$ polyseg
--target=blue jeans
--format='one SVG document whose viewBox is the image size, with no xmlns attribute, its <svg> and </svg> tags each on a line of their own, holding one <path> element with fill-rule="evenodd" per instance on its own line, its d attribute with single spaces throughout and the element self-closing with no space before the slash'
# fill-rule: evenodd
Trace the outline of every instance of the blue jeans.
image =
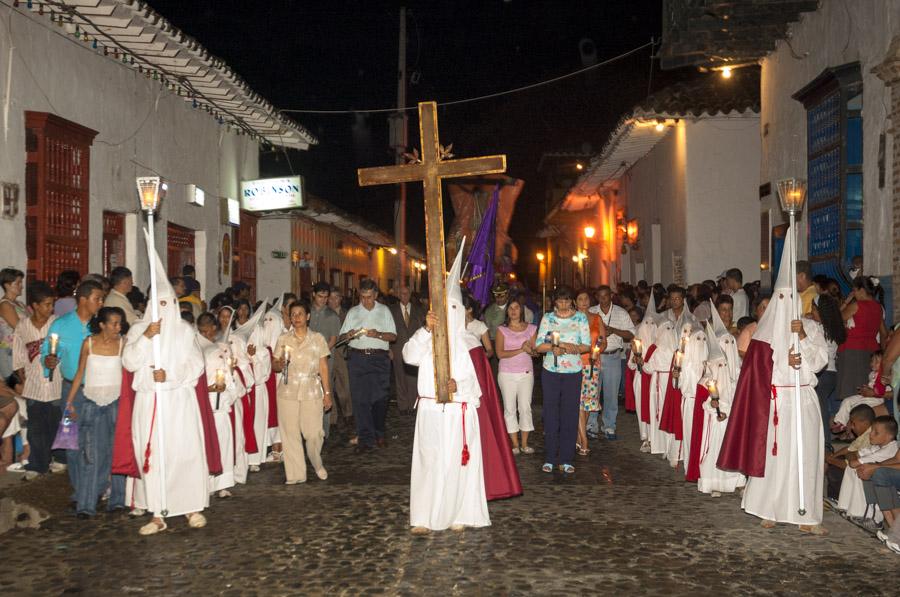
<svg viewBox="0 0 900 597">
<path fill-rule="evenodd" d="M 603 432 L 608 433 L 615 433 L 618 410 L 618 392 L 622 378 L 622 364 L 621 353 L 601 355 L 601 378 L 603 406 L 602 410 Z"/>
<path fill-rule="evenodd" d="M 542 368 L 542 389 L 543 397 L 542 418 L 545 440 L 545 462 L 553 465 L 572 464 L 574 460 L 581 395 L 582 373 L 555 373 Z"/>
<path fill-rule="evenodd" d="M 874 471 L 871 477 L 870 482 L 874 492 L 874 500 L 882 511 L 891 510 L 900 508 L 900 498 L 898 498 L 898 491 L 900 491 L 900 470 L 886 467 L 881 467 Z"/>
<path fill-rule="evenodd" d="M 110 475 L 112 460 L 113 445 L 118 407 L 118 401 L 102 407 L 90 400 L 84 398 L 77 411 L 79 430 L 79 454 L 78 475 L 79 485 L 76 486 L 77 512 L 92 515 L 96 514 L 97 499 L 111 486 L 111 492 L 107 508 L 111 510 L 125 507 L 125 476 Z"/>
<path fill-rule="evenodd" d="M 70 501 L 77 501 L 77 492 L 79 475 L 80 457 L 80 450 L 66 450 L 65 455 L 68 473 L 73 490 Z M 60 403 L 61 415 L 64 420 L 65 417 L 66 402 L 72 386 L 72 382 L 63 378 L 61 385 L 61 399 Z M 80 414 L 85 399 L 80 387 L 74 396 L 73 405 L 76 413 Z M 57 370 L 56 373 L 58 375 L 62 373 Z"/>
<path fill-rule="evenodd" d="M 837 412 L 840 405 L 836 398 L 837 394 L 837 373 L 833 371 L 823 371 L 817 374 L 818 381 L 816 391 L 820 406 L 823 424 L 823 428 L 826 446 L 831 446 L 832 435 L 830 429 L 830 422 L 832 418 Z"/>
</svg>

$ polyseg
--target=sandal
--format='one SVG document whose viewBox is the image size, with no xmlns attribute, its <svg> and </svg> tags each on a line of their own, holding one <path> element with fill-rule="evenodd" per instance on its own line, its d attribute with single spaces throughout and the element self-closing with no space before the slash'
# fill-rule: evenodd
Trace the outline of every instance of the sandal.
<svg viewBox="0 0 900 597">
<path fill-rule="evenodd" d="M 552 473 L 553 471 L 553 465 L 550 463 L 545 463 L 542 467 L 542 472 L 547 473 Z"/>
<path fill-rule="evenodd" d="M 820 524 L 816 525 L 798 525 L 798 529 L 802 532 L 814 535 L 821 536 L 827 535 L 828 533 L 827 529 L 823 525 Z"/>
<path fill-rule="evenodd" d="M 579 447 L 576 452 L 581 456 L 586 456 L 590 453 L 590 449 L 586 448 Z"/>
<path fill-rule="evenodd" d="M 140 535 L 145 536 L 153 535 L 161 532 L 167 530 L 167 525 L 164 520 L 159 522 L 155 520 L 151 520 L 150 522 L 140 528 L 139 533 Z"/>
<path fill-rule="evenodd" d="M 564 473 L 567 474 L 572 474 L 575 472 L 575 468 L 573 465 L 569 464 L 564 464 L 560 466 L 560 470 Z"/>
</svg>

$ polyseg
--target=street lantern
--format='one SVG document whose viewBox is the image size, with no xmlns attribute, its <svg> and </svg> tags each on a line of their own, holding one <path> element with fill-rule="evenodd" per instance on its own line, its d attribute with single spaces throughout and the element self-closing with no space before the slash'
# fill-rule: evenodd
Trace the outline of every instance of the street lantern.
<svg viewBox="0 0 900 597">
<path fill-rule="evenodd" d="M 639 238 L 639 227 L 637 219 L 632 219 L 627 221 L 626 228 L 626 240 L 629 245 L 636 248 Z"/>
<path fill-rule="evenodd" d="M 545 259 L 545 257 L 544 253 L 540 252 L 537 252 L 536 254 L 536 258 L 539 262 L 543 263 Z"/>
<path fill-rule="evenodd" d="M 589 225 L 584 227 L 584 234 L 587 239 L 593 239 L 596 233 L 596 229 L 592 226 Z"/>
<path fill-rule="evenodd" d="M 797 247 L 795 225 L 796 215 L 802 211 L 807 191 L 807 183 L 805 179 L 789 178 L 777 182 L 777 190 L 782 209 L 789 214 L 789 230 L 787 240 L 790 244 L 792 258 L 790 262 L 791 302 L 791 312 L 792 320 L 800 320 L 800 310 L 796 276 Z M 797 408 L 795 413 L 798 459 L 799 504 L 798 513 L 802 516 L 806 514 L 805 501 L 804 470 L 804 464 L 802 430 L 802 409 Z M 800 401 L 801 382 L 799 369 L 793 369 L 795 400 Z M 800 341 L 798 333 L 792 333 L 793 353 L 800 354 Z"/>
<path fill-rule="evenodd" d="M 159 307 L 157 287 L 156 256 L 154 228 L 154 212 L 158 210 L 160 202 L 167 188 L 158 175 L 148 177 L 138 177 L 136 181 L 138 196 L 141 208 L 147 215 L 147 230 L 148 256 L 150 260 L 150 302 L 151 322 L 159 322 Z M 163 516 L 168 515 L 167 506 L 165 454 L 165 446 L 164 415 L 165 401 L 161 399 L 162 384 L 157 382 L 155 386 L 154 402 L 160 414 L 157 418 L 159 445 L 160 492 L 162 505 L 161 512 Z M 159 334 L 153 336 L 152 341 L 153 367 L 158 371 L 161 367 L 161 339 Z"/>
</svg>

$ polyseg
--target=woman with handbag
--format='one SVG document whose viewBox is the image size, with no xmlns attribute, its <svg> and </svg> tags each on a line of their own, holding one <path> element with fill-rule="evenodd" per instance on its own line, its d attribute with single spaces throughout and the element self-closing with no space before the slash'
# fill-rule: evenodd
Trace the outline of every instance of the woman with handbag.
<svg viewBox="0 0 900 597">
<path fill-rule="evenodd" d="M 332 404 L 328 366 L 329 349 L 325 338 L 320 334 L 309 329 L 310 307 L 306 301 L 294 301 L 289 308 L 291 330 L 279 338 L 274 351 L 273 369 L 282 375 L 282 383 L 278 386 L 277 401 L 279 430 L 283 445 L 286 484 L 291 485 L 306 482 L 306 457 L 308 457 L 319 479 L 327 480 L 327 472 L 322 463 L 321 452 L 324 439 L 322 420 L 323 414 Z M 305 440 L 305 454 L 302 440 Z"/>
</svg>

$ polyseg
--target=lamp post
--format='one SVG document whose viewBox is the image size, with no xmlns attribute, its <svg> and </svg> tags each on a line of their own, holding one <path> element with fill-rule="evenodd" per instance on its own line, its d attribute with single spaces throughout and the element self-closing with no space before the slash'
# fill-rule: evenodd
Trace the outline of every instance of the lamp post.
<svg viewBox="0 0 900 597">
<path fill-rule="evenodd" d="M 803 179 L 790 178 L 782 180 L 777 183 L 777 190 L 782 209 L 789 214 L 789 239 L 791 253 L 790 268 L 791 292 L 791 313 L 792 321 L 799 319 L 800 315 L 796 277 L 796 267 L 797 249 L 795 225 L 796 215 L 802 212 L 807 190 L 807 181 Z M 801 389 L 800 370 L 795 368 L 793 372 L 795 396 L 795 413 L 797 444 L 799 495 L 800 504 L 797 512 L 802 516 L 806 514 L 805 501 L 803 449 L 800 393 Z M 792 333 L 792 347 L 795 354 L 800 354 L 798 333 Z"/>
<path fill-rule="evenodd" d="M 539 264 L 539 280 L 542 292 L 542 301 L 541 306 L 542 312 L 545 307 L 546 299 L 546 280 L 545 257 L 544 252 L 537 252 L 535 256 Z"/>
<path fill-rule="evenodd" d="M 136 181 L 141 208 L 147 214 L 148 230 L 147 240 L 148 246 L 148 255 L 150 259 L 150 298 L 151 322 L 159 322 L 159 309 L 157 289 L 155 237 L 154 232 L 154 212 L 158 209 L 160 200 L 166 189 L 165 185 L 157 175 L 150 177 L 138 177 Z M 155 405 L 159 412 L 157 423 L 157 434 L 159 438 L 159 462 L 161 506 L 161 514 L 164 518 L 168 514 L 166 497 L 165 458 L 164 401 L 160 399 L 161 389 L 161 383 L 155 383 Z M 159 370 L 161 366 L 161 352 L 160 335 L 153 335 L 152 342 L 153 362 L 154 370 Z"/>
</svg>

